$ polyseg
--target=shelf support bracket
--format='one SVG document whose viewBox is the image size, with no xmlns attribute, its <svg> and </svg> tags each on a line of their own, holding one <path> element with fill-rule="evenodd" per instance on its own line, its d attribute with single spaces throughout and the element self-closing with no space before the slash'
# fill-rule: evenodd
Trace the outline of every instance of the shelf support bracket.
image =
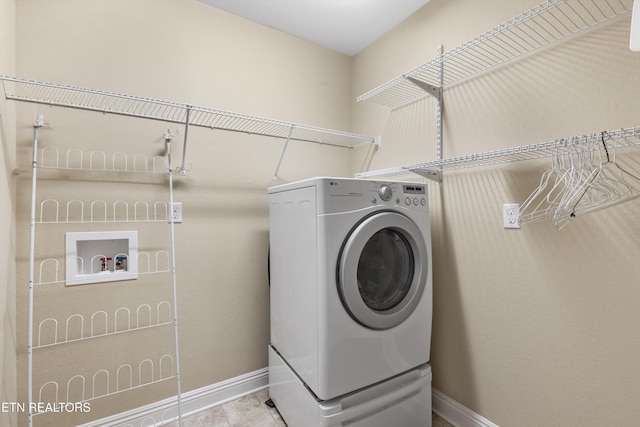
<svg viewBox="0 0 640 427">
<path fill-rule="evenodd" d="M 443 94 L 444 79 L 443 68 L 443 45 L 439 46 L 436 59 L 438 63 L 437 76 L 439 86 L 435 86 L 408 76 L 402 76 L 407 80 L 427 93 L 432 96 L 437 100 L 436 113 L 436 159 L 439 163 L 442 159 L 442 128 Z M 438 182 L 442 182 L 442 167 L 440 166 L 437 170 L 425 169 L 411 169 L 412 172 L 421 176 Z"/>
<path fill-rule="evenodd" d="M 442 180 L 442 171 L 440 170 L 424 169 L 411 169 L 411 172 L 418 175 L 423 177 L 437 182 L 441 182 Z"/>
<path fill-rule="evenodd" d="M 426 93 L 436 98 L 436 99 L 440 99 L 441 97 L 442 88 L 427 83 L 414 78 L 409 76 L 403 76 L 405 80 L 410 82 L 421 89 Z"/>
<path fill-rule="evenodd" d="M 289 132 L 285 143 L 278 162 L 274 175 L 273 179 L 274 181 L 278 181 L 279 180 L 278 173 L 280 168 L 286 151 L 292 135 L 293 131 L 295 127 L 296 126 L 292 125 L 289 130 Z"/>
<path fill-rule="evenodd" d="M 185 166 L 186 153 L 188 137 L 188 133 L 190 121 L 191 106 L 187 106 L 186 111 L 185 123 L 184 138 L 181 166 L 178 169 L 181 176 L 185 176 L 187 173 Z"/>
<path fill-rule="evenodd" d="M 436 114 L 436 160 L 441 163 L 442 157 L 442 145 L 443 139 L 442 135 L 443 127 L 443 98 L 444 76 L 443 63 L 444 65 L 443 52 L 443 46 L 440 45 L 437 52 L 438 68 L 439 91 L 438 92 Z M 440 166 L 436 172 L 436 178 L 429 178 L 441 182 L 442 180 L 442 166 Z"/>
</svg>

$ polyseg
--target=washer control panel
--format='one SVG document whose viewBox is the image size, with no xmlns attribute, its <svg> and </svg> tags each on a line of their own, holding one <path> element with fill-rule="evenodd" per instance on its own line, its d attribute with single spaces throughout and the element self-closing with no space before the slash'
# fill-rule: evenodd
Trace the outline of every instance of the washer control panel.
<svg viewBox="0 0 640 427">
<path fill-rule="evenodd" d="M 371 192 L 373 193 L 371 197 L 371 203 L 374 205 L 381 203 L 382 204 L 392 203 L 398 205 L 404 205 L 407 207 L 427 207 L 427 201 L 426 185 L 417 183 L 416 184 L 393 182 L 372 182 Z"/>
<path fill-rule="evenodd" d="M 403 184 L 403 193 L 405 194 L 405 198 L 404 203 L 408 206 L 412 205 L 416 206 L 420 205 L 422 206 L 426 206 L 426 191 L 424 185 L 413 185 Z"/>
<path fill-rule="evenodd" d="M 429 211 L 427 184 L 395 181 L 379 181 L 344 178 L 317 178 L 322 186 L 319 211 L 325 213 L 343 212 L 358 209 L 369 206 L 388 207 L 398 207 L 407 208 L 412 210 Z"/>
</svg>

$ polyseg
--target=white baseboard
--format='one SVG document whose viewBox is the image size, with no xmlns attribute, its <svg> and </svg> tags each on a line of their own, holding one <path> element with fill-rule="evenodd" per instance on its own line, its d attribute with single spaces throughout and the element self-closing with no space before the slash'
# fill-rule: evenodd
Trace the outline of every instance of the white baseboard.
<svg viewBox="0 0 640 427">
<path fill-rule="evenodd" d="M 268 367 L 255 371 L 188 392 L 182 394 L 181 415 L 185 417 L 225 403 L 268 387 Z M 177 398 L 173 397 L 105 418 L 84 424 L 77 427 L 110 427 L 117 426 L 124 427 L 161 426 L 163 422 L 167 422 L 176 418 L 177 414 L 176 404 Z M 432 389 L 432 406 L 434 412 L 456 427 L 500 427 L 450 398 L 436 389 Z"/>
<path fill-rule="evenodd" d="M 181 394 L 181 414 L 183 418 L 190 415 L 225 403 L 245 395 L 250 394 L 268 387 L 268 367 L 191 391 Z M 138 427 L 161 426 L 162 424 L 177 418 L 177 397 L 173 397 L 105 418 L 84 424 L 77 427 L 112 427 L 116 426 L 127 427 Z"/>
<path fill-rule="evenodd" d="M 432 388 L 432 408 L 434 412 L 456 427 L 500 427 L 495 424 L 437 390 Z"/>
</svg>

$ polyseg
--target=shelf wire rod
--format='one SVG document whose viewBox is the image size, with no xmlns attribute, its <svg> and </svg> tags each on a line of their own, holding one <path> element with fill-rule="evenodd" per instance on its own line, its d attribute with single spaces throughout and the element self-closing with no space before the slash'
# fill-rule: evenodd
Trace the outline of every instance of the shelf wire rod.
<svg viewBox="0 0 640 427">
<path fill-rule="evenodd" d="M 378 95 L 371 99 L 380 104 L 385 105 L 391 108 L 403 106 L 402 105 L 406 98 L 400 94 L 396 93 L 386 95 L 382 94 Z M 417 92 L 413 92 L 414 95 L 411 96 L 411 99 L 415 99 L 421 96 L 427 96 L 424 94 L 418 94 Z"/>
<path fill-rule="evenodd" d="M 514 47 L 499 38 L 499 35 L 486 40 L 484 43 L 474 45 L 456 52 L 448 57 L 452 59 L 461 56 L 469 55 L 469 52 L 477 51 L 486 52 L 490 52 L 492 56 L 496 57 L 498 61 L 502 61 L 506 58 L 511 57 L 516 53 L 513 52 L 519 52 Z M 446 57 L 445 62 L 451 59 L 447 58 Z M 489 61 L 491 58 L 487 58 Z"/>
<path fill-rule="evenodd" d="M 179 171 L 180 175 L 184 176 L 187 172 L 185 168 L 186 155 L 188 139 L 188 133 L 190 124 L 190 120 L 191 108 L 187 107 L 186 111 L 186 115 L 185 119 L 183 144 L 182 157 L 181 166 L 179 167 Z M 172 200 L 170 206 L 173 206 Z M 173 224 L 172 227 L 173 229 Z"/>
<path fill-rule="evenodd" d="M 532 45 L 528 42 L 516 34 L 513 28 L 513 30 L 506 31 L 498 35 L 496 39 L 504 38 L 503 39 L 507 44 L 512 41 L 514 50 L 519 53 L 524 52 L 535 49 L 539 46 Z M 529 22 L 524 22 L 521 26 L 527 26 Z M 529 44 L 529 47 L 525 46 L 525 44 Z"/>
<path fill-rule="evenodd" d="M 495 62 L 491 62 L 498 60 L 494 58 L 500 58 L 503 56 L 498 56 L 499 54 L 489 49 L 484 48 L 479 45 L 477 49 L 472 49 L 467 52 L 463 55 L 458 56 L 450 59 L 451 62 L 454 63 L 458 61 L 470 63 L 475 67 L 491 66 Z"/>
<path fill-rule="evenodd" d="M 589 16 L 597 23 L 598 19 L 581 0 L 577 0 L 578 4 L 583 7 Z M 606 16 L 598 6 L 596 2 L 592 1 L 591 2 L 591 3 L 595 8 L 596 9 L 601 12 L 603 16 Z"/>
<path fill-rule="evenodd" d="M 503 40 L 492 39 L 482 46 L 478 46 L 477 49 L 485 52 L 489 52 L 493 51 L 493 55 L 495 58 L 495 62 L 484 66 L 478 66 L 478 68 L 471 73 L 465 72 L 459 72 L 457 76 L 448 76 L 445 85 L 451 85 L 456 82 L 476 73 L 487 70 L 498 65 L 505 63 L 524 54 L 529 52 L 525 50 L 517 50 L 507 42 Z M 509 52 L 507 48 L 513 49 Z M 501 49 L 504 52 L 500 52 Z"/>
<path fill-rule="evenodd" d="M 276 181 L 279 179 L 278 174 L 280 168 L 286 151 L 291 138 L 291 136 L 294 130 L 294 126 L 291 126 L 287 139 L 284 145 L 277 165 L 274 174 L 273 180 Z"/>
<path fill-rule="evenodd" d="M 220 129 L 235 129 L 242 132 L 246 132 L 250 133 L 251 130 L 245 122 L 237 117 L 220 115 Z"/>
<path fill-rule="evenodd" d="M 447 73 L 451 73 L 452 77 L 450 78 L 455 78 L 458 76 L 463 76 L 467 74 L 472 73 L 478 70 L 491 66 L 491 64 L 485 61 L 477 60 L 477 58 L 468 56 L 460 56 L 450 59 L 446 64 Z"/>
<path fill-rule="evenodd" d="M 589 24 L 582 14 L 575 9 L 571 4 L 567 3 L 567 7 L 582 21 L 583 25 L 583 27 L 589 26 Z M 590 15 L 589 11 L 585 8 L 583 4 L 578 0 L 578 2 L 587 12 Z M 579 23 L 575 23 L 577 28 L 581 28 L 581 26 Z M 592 14 L 591 16 L 595 21 L 595 16 L 594 18 Z"/>
<path fill-rule="evenodd" d="M 150 114 L 151 117 L 162 117 L 165 115 L 164 112 L 166 108 L 166 107 L 160 104 L 154 104 L 154 107 Z"/>
<path fill-rule="evenodd" d="M 524 50 L 534 50 L 541 46 L 552 42 L 552 41 L 557 39 L 546 27 L 534 20 L 523 24 L 523 27 L 514 28 L 511 33 L 515 37 L 517 37 L 524 42 L 530 46 Z M 531 24 L 535 24 L 538 28 L 534 28 Z"/>
<path fill-rule="evenodd" d="M 564 9 L 559 7 L 558 9 L 559 15 L 563 15 L 565 19 L 561 19 L 561 16 L 551 15 L 566 28 L 567 32 L 562 34 L 565 36 L 568 34 L 572 34 L 580 30 L 581 26 L 574 19 L 570 17 Z M 573 28 L 570 28 L 568 24 L 572 24 Z"/>
<path fill-rule="evenodd" d="M 48 92 L 49 92 L 51 99 L 59 98 L 62 102 L 69 103 L 73 103 L 74 99 L 73 94 L 67 91 L 58 91 L 54 88 L 50 88 Z"/>
<path fill-rule="evenodd" d="M 574 28 L 578 28 L 561 8 L 563 7 L 558 7 L 552 13 L 541 15 L 535 20 L 536 24 L 542 28 L 555 40 L 561 39 L 564 35 L 573 33 L 576 30 L 571 30 L 567 24 L 572 23 Z"/>
<path fill-rule="evenodd" d="M 622 0 L 618 0 L 618 2 L 623 9 L 625 8 L 624 3 L 623 4 Z M 615 9 L 611 6 L 609 6 L 613 9 Z M 611 4 L 609 3 L 608 3 L 609 5 Z"/>
<path fill-rule="evenodd" d="M 137 115 L 146 116 L 145 105 L 149 105 L 144 103 L 136 102 L 131 102 L 132 107 L 130 111 L 134 111 L 132 112 Z"/>
<path fill-rule="evenodd" d="M 482 68 L 487 68 L 492 66 L 495 64 L 505 60 L 505 58 L 511 57 L 513 53 L 506 50 L 502 44 L 496 43 L 496 39 L 482 45 L 478 45 L 472 48 L 452 59 L 449 61 L 454 61 L 459 57 L 463 58 L 468 57 L 473 57 L 478 63 L 487 64 Z"/>
<path fill-rule="evenodd" d="M 444 64 L 448 79 L 454 80 L 461 79 L 472 73 L 476 73 L 480 71 L 491 67 L 492 64 L 473 61 L 473 58 L 459 57 L 456 58 L 449 61 L 451 62 Z"/>
<path fill-rule="evenodd" d="M 237 127 L 250 133 L 271 133 L 280 136 L 286 135 L 286 134 L 282 126 L 277 125 L 268 123 L 247 123 L 243 121 Z"/>
<path fill-rule="evenodd" d="M 244 132 L 248 131 L 244 127 L 240 125 L 240 120 L 236 117 L 218 114 L 213 115 L 216 128 L 224 130 L 227 129 L 232 129 L 236 130 L 240 132 Z"/>
<path fill-rule="evenodd" d="M 574 19 L 570 17 L 563 6 L 559 6 L 553 10 L 553 13 L 546 14 L 541 17 L 548 25 L 556 31 L 558 35 L 555 39 L 559 39 L 567 35 L 578 31 L 581 27 Z"/>
<path fill-rule="evenodd" d="M 515 32 L 512 32 L 508 34 L 503 34 L 489 41 L 488 44 L 501 47 L 505 54 L 501 60 L 503 61 L 515 58 L 525 53 L 538 49 L 544 45 L 538 41 L 531 38 L 527 40 Z"/>
<path fill-rule="evenodd" d="M 527 21 L 542 13 L 543 8 L 536 8 L 536 11 L 520 15 L 517 17 L 500 25 L 477 37 L 459 46 L 448 53 L 445 53 L 445 61 L 449 56 L 453 56 L 461 53 L 468 49 L 483 43 L 494 38 Z M 562 0 L 560 3 L 566 2 L 568 0 Z"/>
<path fill-rule="evenodd" d="M 159 106 L 156 104 L 146 103 L 148 104 L 143 104 L 144 111 L 144 115 L 147 117 L 153 117 L 157 115 L 160 110 L 159 111 Z"/>
<path fill-rule="evenodd" d="M 191 123 L 195 125 L 201 125 L 208 126 L 210 122 L 210 118 L 215 115 L 209 113 L 195 109 L 191 111 Z"/>
<path fill-rule="evenodd" d="M 572 21 L 561 8 L 558 8 L 558 13 L 565 17 L 566 20 L 561 19 L 561 17 L 554 14 L 549 15 L 549 19 L 545 18 L 553 28 L 557 31 L 560 36 L 557 39 L 563 38 L 566 34 L 570 34 L 574 32 L 567 26 L 566 21 L 573 23 Z M 555 25 L 550 21 L 551 17 L 556 23 Z M 558 27 L 564 27 L 564 30 L 560 28 Z M 573 24 L 576 28 L 578 27 L 574 24 Z"/>
<path fill-rule="evenodd" d="M 557 40 L 562 34 L 551 21 L 544 16 L 539 17 L 539 19 L 535 19 L 530 22 L 525 23 L 522 28 L 518 27 L 513 29 L 513 33 L 518 35 L 523 38 L 530 40 L 535 41 L 537 45 L 541 45 L 550 43 L 554 40 Z M 543 39 L 543 43 L 539 41 Z"/>
<path fill-rule="evenodd" d="M 179 350 L 178 325 L 177 290 L 176 260 L 175 247 L 175 223 L 171 215 L 170 217 L 171 253 L 171 269 L 173 296 L 173 318 L 174 334 L 176 373 L 177 399 L 178 427 L 182 426 L 182 415 L 181 406 L 182 402 L 181 387 L 181 376 Z M 171 208 L 174 202 L 173 187 L 173 178 L 171 148 L 171 139 L 169 135 L 165 139 L 167 160 L 168 164 L 169 196 L 169 207 Z"/>
<path fill-rule="evenodd" d="M 30 242 L 29 265 L 28 300 L 28 313 L 29 317 L 28 321 L 27 354 L 27 399 L 29 407 L 28 414 L 28 423 L 29 427 L 33 427 L 33 413 L 32 409 L 33 395 L 33 331 L 34 309 L 34 286 L 35 264 L 35 236 L 36 214 L 37 169 L 37 159 L 39 130 L 44 124 L 44 119 L 42 115 L 38 115 L 34 125 L 33 138 L 32 173 L 31 203 L 30 216 Z"/>
<path fill-rule="evenodd" d="M 609 2 L 610 1 L 607 1 L 603 4 L 606 4 L 614 15 L 615 15 L 615 11 Z M 595 4 L 595 5 L 602 14 L 605 17 L 609 15 L 603 11 L 600 6 L 596 3 Z"/>
<path fill-rule="evenodd" d="M 207 113 L 196 109 L 192 109 L 190 121 L 192 125 L 202 125 L 207 122 L 207 118 L 211 115 Z"/>
</svg>

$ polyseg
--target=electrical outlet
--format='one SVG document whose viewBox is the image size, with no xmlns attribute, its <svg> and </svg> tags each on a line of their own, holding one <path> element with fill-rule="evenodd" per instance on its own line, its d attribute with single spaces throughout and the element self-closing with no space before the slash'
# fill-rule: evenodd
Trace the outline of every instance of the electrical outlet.
<svg viewBox="0 0 640 427">
<path fill-rule="evenodd" d="M 519 204 L 503 204 L 503 220 L 504 228 L 515 229 L 520 229 L 519 217 L 520 213 L 519 212 Z"/>
<path fill-rule="evenodd" d="M 181 223 L 182 221 L 182 203 L 180 202 L 173 202 L 173 203 L 170 210 L 170 222 L 177 223 Z"/>
</svg>

